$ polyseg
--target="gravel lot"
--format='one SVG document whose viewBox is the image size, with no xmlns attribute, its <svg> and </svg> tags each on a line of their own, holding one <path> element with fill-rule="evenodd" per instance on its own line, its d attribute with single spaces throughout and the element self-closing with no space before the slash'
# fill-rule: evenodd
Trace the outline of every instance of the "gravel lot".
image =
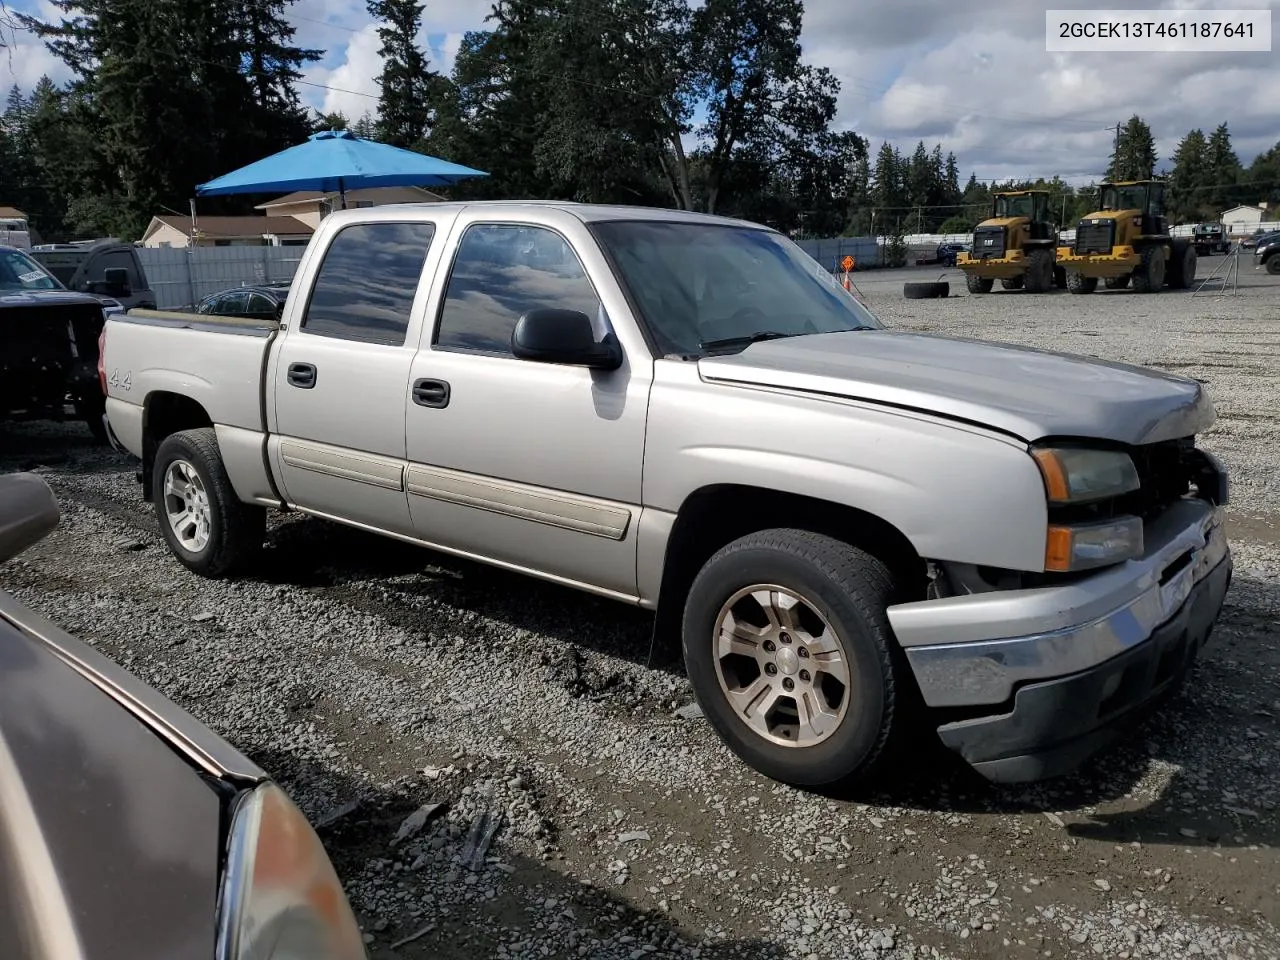
<svg viewBox="0 0 1280 960">
<path fill-rule="evenodd" d="M 60 530 L 0 573 L 0 585 L 103 651 L 219 731 L 278 777 L 318 825 L 360 914 L 372 958 L 675 957 L 1280 957 L 1280 465 L 1277 390 L 1280 348 L 1280 279 L 1255 275 L 1244 260 L 1239 295 L 1006 293 L 969 297 L 955 271 L 948 300 L 904 301 L 900 282 L 937 276 L 929 270 L 856 275 L 869 305 L 892 326 L 1022 343 L 1160 367 L 1206 381 L 1221 418 L 1204 440 L 1233 470 L 1232 532 L 1238 571 L 1217 633 L 1185 694 L 1078 775 L 1030 788 L 993 789 L 940 751 L 925 750 L 875 796 L 808 795 L 761 779 L 737 763 L 701 720 L 681 715 L 691 696 L 672 643 L 650 648 L 651 618 L 637 611 L 310 519 L 275 522 L 259 571 L 236 583 L 210 583 L 186 572 L 167 553 L 126 461 L 91 445 L 81 426 L 0 427 L 0 470 L 36 469 L 52 483 L 65 509 Z M 402 823 L 428 803 L 426 823 Z M 487 817 L 497 829 L 484 850 Z M 1202 276 L 1221 261 L 1201 260 Z"/>
</svg>

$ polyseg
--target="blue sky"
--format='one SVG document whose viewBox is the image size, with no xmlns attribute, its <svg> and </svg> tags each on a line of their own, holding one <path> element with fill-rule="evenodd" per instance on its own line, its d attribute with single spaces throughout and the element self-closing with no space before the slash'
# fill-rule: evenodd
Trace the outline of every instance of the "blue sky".
<svg viewBox="0 0 1280 960">
<path fill-rule="evenodd" d="M 987 0 L 977 17 L 973 5 L 952 0 L 899 0 L 883 5 L 850 4 L 847 0 L 807 0 L 803 42 L 807 60 L 830 68 L 843 83 L 837 124 L 870 138 L 874 149 L 887 139 L 909 152 L 919 138 L 956 152 L 963 170 L 985 178 L 1062 175 L 1077 184 L 1095 177 L 1105 168 L 1115 125 L 1137 112 L 1153 126 L 1162 160 L 1170 158 L 1178 139 L 1194 125 L 1209 130 L 1226 119 L 1245 163 L 1280 140 L 1280 113 L 1275 109 L 1280 53 L 1046 53 L 1044 9 L 1103 7 L 1099 0 Z M 325 59 L 308 70 L 300 94 L 314 108 L 340 111 L 354 119 L 377 105 L 378 43 L 364 0 L 299 0 L 291 14 L 301 45 L 326 50 Z M 482 28 L 491 0 L 427 1 L 421 40 L 437 70 L 449 71 L 465 30 Z M 64 80 L 66 69 L 30 37 L 21 37 L 8 59 L 0 57 L 0 84 L 31 87 L 43 73 Z M 1280 0 L 1126 0 L 1136 7 L 1276 10 Z M 46 0 L 5 0 L 14 7 L 52 15 Z"/>
</svg>

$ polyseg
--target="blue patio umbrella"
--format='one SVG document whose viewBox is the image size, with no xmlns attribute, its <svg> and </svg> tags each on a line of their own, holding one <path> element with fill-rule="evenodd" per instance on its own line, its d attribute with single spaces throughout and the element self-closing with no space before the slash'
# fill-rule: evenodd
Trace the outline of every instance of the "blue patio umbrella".
<svg viewBox="0 0 1280 960">
<path fill-rule="evenodd" d="M 340 193 L 344 209 L 347 189 L 401 186 L 438 187 L 451 185 L 465 179 L 488 176 L 485 172 L 386 144 L 359 138 L 348 131 L 330 130 L 311 135 L 308 140 L 198 186 L 197 195 L 204 196 L 308 190 Z"/>
</svg>

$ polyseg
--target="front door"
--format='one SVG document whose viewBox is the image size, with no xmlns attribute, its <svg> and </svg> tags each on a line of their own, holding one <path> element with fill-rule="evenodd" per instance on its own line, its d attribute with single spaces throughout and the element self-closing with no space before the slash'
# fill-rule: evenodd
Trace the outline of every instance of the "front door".
<svg viewBox="0 0 1280 960">
<path fill-rule="evenodd" d="M 303 310 L 289 314 L 298 327 L 283 332 L 272 373 L 276 424 L 272 452 L 287 500 L 295 506 L 337 519 L 409 536 L 412 528 L 404 486 L 405 446 L 405 412 L 408 378 L 418 335 L 409 336 L 423 274 L 437 226 L 429 221 L 354 223 L 339 230 L 325 251 Z"/>
<path fill-rule="evenodd" d="M 407 425 L 408 491 L 413 521 L 421 539 L 515 567 L 628 598 L 636 594 L 636 531 L 640 513 L 643 448 L 652 357 L 624 341 L 626 360 L 617 371 L 601 371 L 515 359 L 510 346 L 513 327 L 522 313 L 535 308 L 573 308 L 594 319 L 598 338 L 612 329 L 604 303 L 626 306 L 597 249 L 593 251 L 594 274 L 584 269 L 584 258 L 562 231 L 529 223 L 493 222 L 480 211 L 460 217 L 452 235 L 457 241 L 433 336 L 427 336 L 413 363 Z M 582 229 L 579 246 L 592 242 Z"/>
</svg>

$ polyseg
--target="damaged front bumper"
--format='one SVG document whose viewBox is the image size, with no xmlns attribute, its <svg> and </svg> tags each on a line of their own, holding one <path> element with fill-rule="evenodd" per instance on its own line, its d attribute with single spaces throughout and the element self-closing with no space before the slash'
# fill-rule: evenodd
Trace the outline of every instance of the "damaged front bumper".
<svg viewBox="0 0 1280 960">
<path fill-rule="evenodd" d="M 1200 500 L 1181 500 L 1146 528 L 1144 556 L 1068 584 L 1031 589 L 993 591 L 899 605 L 887 612 L 928 707 L 958 709 L 964 718 L 939 727 L 940 738 L 990 780 L 1005 782 L 1035 780 L 1071 771 L 1114 736 L 1118 729 L 1180 678 L 1216 622 L 1231 578 L 1232 560 L 1221 508 Z"/>
</svg>

